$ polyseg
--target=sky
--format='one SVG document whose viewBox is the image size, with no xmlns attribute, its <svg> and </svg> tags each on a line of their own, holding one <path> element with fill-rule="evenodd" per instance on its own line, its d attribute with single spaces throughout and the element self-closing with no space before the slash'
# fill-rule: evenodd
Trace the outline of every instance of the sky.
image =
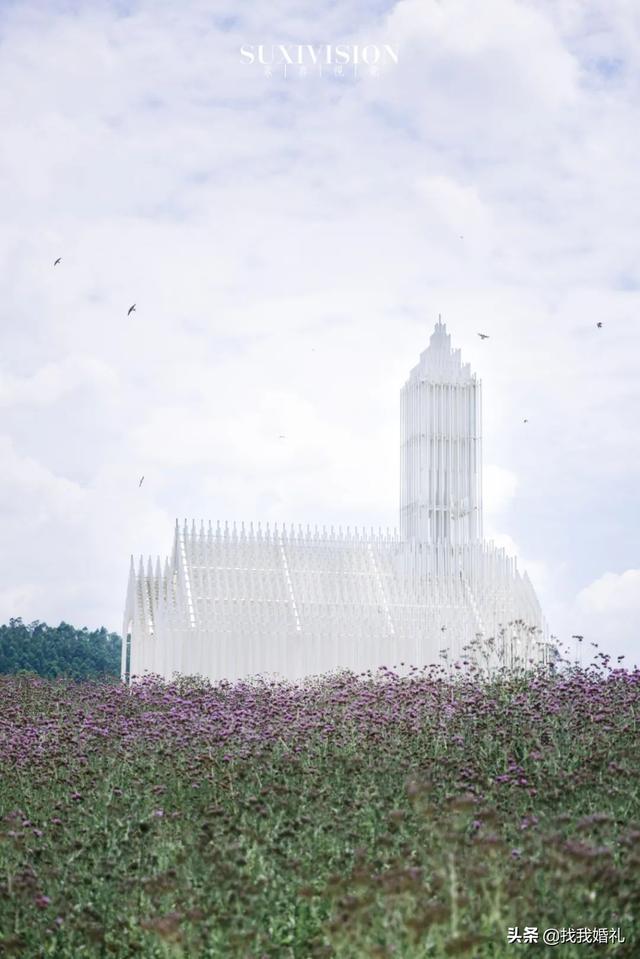
<svg viewBox="0 0 640 959">
<path fill-rule="evenodd" d="M 315 3 L 194 0 L 4 1 L 0 6 L 0 293 L 0 623 L 13 617 L 120 631 L 130 555 L 168 554 L 176 518 L 395 527 L 399 519 L 399 391 L 429 340 L 438 313 L 483 384 L 485 534 L 517 556 L 535 586 L 551 631 L 575 653 L 577 633 L 609 654 L 640 664 L 640 377 L 640 177 L 640 6 L 633 0 L 324 0 Z M 398 54 L 376 70 L 270 71 L 240 54 L 241 46 L 263 47 L 268 61 L 274 44 L 390 45 Z"/>
</svg>

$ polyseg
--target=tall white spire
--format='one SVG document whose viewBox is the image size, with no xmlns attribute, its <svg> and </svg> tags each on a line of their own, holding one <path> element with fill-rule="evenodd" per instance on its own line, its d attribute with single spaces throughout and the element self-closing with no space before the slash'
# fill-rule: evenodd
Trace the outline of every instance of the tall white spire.
<svg viewBox="0 0 640 959">
<path fill-rule="evenodd" d="M 403 540 L 421 543 L 448 543 L 452 545 L 464 545 L 482 539 L 481 385 L 467 364 L 462 363 L 460 351 L 452 349 L 450 335 L 439 316 L 426 351 L 421 352 L 419 364 L 413 368 L 401 393 L 401 470 L 400 525 Z"/>
<path fill-rule="evenodd" d="M 431 335 L 429 346 L 421 353 L 418 365 L 411 370 L 409 381 L 427 379 L 432 382 L 442 382 L 451 383 L 466 382 L 473 379 L 469 364 L 462 364 L 460 350 L 453 350 L 451 344 L 451 337 L 439 315 L 438 320 Z"/>
</svg>

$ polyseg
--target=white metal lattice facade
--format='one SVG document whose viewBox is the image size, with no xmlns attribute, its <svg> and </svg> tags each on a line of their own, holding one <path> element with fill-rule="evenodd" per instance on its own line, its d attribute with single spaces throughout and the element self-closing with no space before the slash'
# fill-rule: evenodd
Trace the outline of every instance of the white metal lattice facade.
<svg viewBox="0 0 640 959">
<path fill-rule="evenodd" d="M 521 577 L 514 559 L 482 539 L 481 429 L 481 384 L 452 348 L 444 324 L 439 322 L 424 353 L 401 392 L 401 459 L 400 532 L 244 525 L 176 524 L 172 554 L 165 564 L 131 566 L 125 611 L 122 678 L 153 672 L 169 679 L 176 672 L 230 680 L 266 672 L 292 680 L 337 669 L 367 670 L 403 664 L 421 666 L 437 661 L 445 651 L 451 660 L 462 656 L 470 643 L 492 639 L 509 665 L 543 658 L 547 632 L 536 596 L 526 573 Z"/>
<path fill-rule="evenodd" d="M 430 345 L 421 355 L 419 364 L 414 368 L 401 392 L 401 483 L 400 522 L 402 539 L 428 544 L 448 543 L 454 546 L 468 544 L 482 539 L 481 410 L 481 383 L 461 361 L 459 350 L 453 351 L 445 325 L 439 321 L 431 337 Z"/>
</svg>

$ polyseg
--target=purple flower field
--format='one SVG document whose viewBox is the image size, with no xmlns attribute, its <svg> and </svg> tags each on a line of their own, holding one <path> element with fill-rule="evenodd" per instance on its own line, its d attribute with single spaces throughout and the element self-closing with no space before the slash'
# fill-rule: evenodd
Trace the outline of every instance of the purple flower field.
<svg viewBox="0 0 640 959">
<path fill-rule="evenodd" d="M 329 676 L 298 687 L 261 681 L 212 686 L 194 679 L 165 684 L 151 677 L 132 686 L 0 676 L 0 954 L 20 956 L 275 957 L 492 957 L 531 955 L 640 956 L 638 929 L 640 900 L 640 671 L 611 670 L 605 657 L 601 666 L 487 679 L 434 666 L 401 679 L 392 673 Z M 545 929 L 559 929 L 559 944 L 545 947 L 541 937 Z"/>
</svg>

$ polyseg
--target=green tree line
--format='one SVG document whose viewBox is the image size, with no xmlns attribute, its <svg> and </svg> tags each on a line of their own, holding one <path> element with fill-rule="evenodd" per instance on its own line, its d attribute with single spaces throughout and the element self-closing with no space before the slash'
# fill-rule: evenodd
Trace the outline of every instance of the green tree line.
<svg viewBox="0 0 640 959">
<path fill-rule="evenodd" d="M 104 627 L 90 632 L 85 628 L 79 630 L 64 622 L 54 627 L 38 621 L 26 624 L 19 618 L 11 619 L 8 624 L 0 625 L 0 674 L 13 674 L 22 671 L 32 672 L 44 677 L 67 676 L 78 680 L 120 676 L 121 637 L 117 634 L 108 632 Z"/>
</svg>

